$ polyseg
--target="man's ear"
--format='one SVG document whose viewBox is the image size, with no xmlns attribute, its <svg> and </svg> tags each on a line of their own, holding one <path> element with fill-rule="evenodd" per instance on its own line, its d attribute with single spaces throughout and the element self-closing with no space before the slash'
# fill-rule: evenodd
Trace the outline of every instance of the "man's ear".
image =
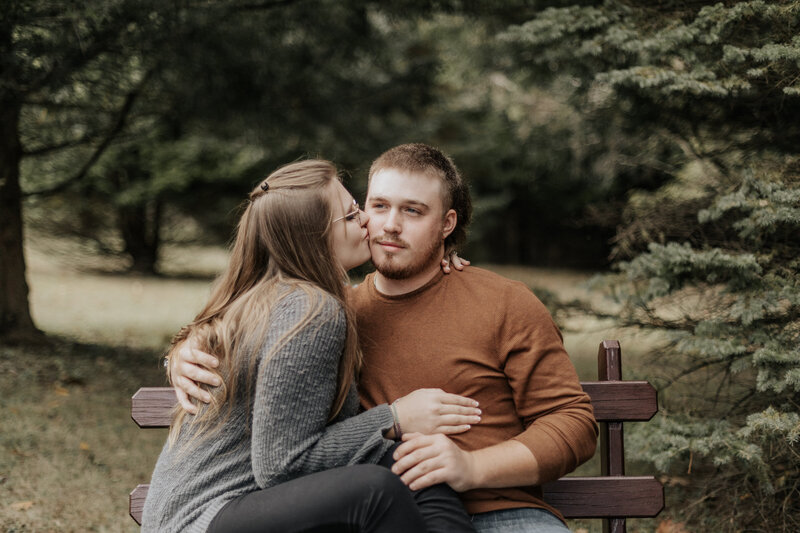
<svg viewBox="0 0 800 533">
<path fill-rule="evenodd" d="M 452 233 L 456 227 L 457 223 L 457 214 L 454 209 L 449 209 L 444 217 L 442 231 L 442 238 L 444 239 Z"/>
</svg>

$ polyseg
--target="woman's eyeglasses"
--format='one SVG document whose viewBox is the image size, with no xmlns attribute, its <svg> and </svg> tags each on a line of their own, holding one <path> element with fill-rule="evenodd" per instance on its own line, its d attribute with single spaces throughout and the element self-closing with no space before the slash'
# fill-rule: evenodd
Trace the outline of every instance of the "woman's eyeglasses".
<svg viewBox="0 0 800 533">
<path fill-rule="evenodd" d="M 335 219 L 331 222 L 336 222 L 343 219 L 347 222 L 350 222 L 356 219 L 360 225 L 361 221 L 360 214 L 361 209 L 357 201 L 354 198 L 353 203 L 353 209 L 349 212 L 343 216 Z"/>
</svg>

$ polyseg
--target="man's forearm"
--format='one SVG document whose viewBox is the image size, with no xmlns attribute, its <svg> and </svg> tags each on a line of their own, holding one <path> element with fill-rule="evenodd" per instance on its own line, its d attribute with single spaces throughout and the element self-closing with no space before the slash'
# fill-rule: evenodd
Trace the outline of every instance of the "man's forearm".
<svg viewBox="0 0 800 533">
<path fill-rule="evenodd" d="M 524 444 L 514 440 L 510 440 L 489 447 L 469 452 L 473 461 L 471 488 L 498 488 L 539 485 L 539 466 L 536 457 Z"/>
</svg>

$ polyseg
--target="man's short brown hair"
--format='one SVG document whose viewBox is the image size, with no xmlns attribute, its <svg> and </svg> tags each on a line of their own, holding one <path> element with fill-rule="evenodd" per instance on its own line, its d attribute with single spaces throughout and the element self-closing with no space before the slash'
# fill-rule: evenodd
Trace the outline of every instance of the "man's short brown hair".
<svg viewBox="0 0 800 533">
<path fill-rule="evenodd" d="M 455 229 L 445 240 L 445 249 L 449 251 L 458 249 L 466 240 L 467 228 L 471 220 L 472 210 L 471 198 L 468 187 L 462 178 L 452 159 L 436 148 L 422 143 L 410 143 L 397 146 L 383 153 L 372 163 L 369 173 L 369 180 L 380 170 L 391 169 L 411 173 L 421 173 L 441 180 L 444 212 L 452 208 L 457 213 L 457 221 Z"/>
</svg>

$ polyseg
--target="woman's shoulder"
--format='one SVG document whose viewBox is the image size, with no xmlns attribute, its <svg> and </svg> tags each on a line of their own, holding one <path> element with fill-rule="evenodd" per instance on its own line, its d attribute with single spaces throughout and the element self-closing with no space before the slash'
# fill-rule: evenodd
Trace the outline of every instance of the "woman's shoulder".
<svg viewBox="0 0 800 533">
<path fill-rule="evenodd" d="M 346 315 L 341 303 L 332 295 L 318 288 L 308 285 L 293 284 L 288 286 L 277 295 L 277 300 L 269 311 L 269 323 L 267 336 L 261 350 L 262 357 L 272 360 L 272 367 L 276 368 L 274 358 L 291 361 L 311 361 L 341 355 L 341 343 L 346 333 Z M 298 352 L 302 352 L 303 356 L 298 358 Z"/>
<path fill-rule="evenodd" d="M 282 287 L 276 304 L 273 313 L 277 317 L 285 317 L 294 316 L 298 318 L 307 317 L 309 321 L 318 324 L 332 321 L 345 323 L 345 315 L 342 303 L 332 294 L 314 285 L 306 283 L 298 283 L 296 284 L 286 284 Z"/>
</svg>

